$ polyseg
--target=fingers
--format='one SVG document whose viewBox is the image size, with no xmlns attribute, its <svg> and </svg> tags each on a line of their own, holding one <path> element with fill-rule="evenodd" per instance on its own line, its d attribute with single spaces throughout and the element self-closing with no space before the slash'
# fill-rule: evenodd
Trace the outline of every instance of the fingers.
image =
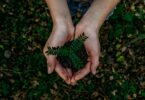
<svg viewBox="0 0 145 100">
<path fill-rule="evenodd" d="M 70 68 L 66 68 L 67 71 L 69 76 L 68 83 L 73 86 L 77 84 L 76 82 L 72 83 L 71 84 L 72 72 Z"/>
<path fill-rule="evenodd" d="M 70 68 L 66 68 L 66 69 L 68 73 L 69 77 L 72 77 L 72 72 Z"/>
<path fill-rule="evenodd" d="M 91 65 L 91 70 L 92 74 L 96 75 L 94 74 L 96 74 L 96 70 L 99 64 L 100 50 L 100 45 L 98 37 L 94 38 L 89 38 L 87 42 L 86 40 L 85 47 L 87 52 L 89 57 L 90 57 Z"/>
<path fill-rule="evenodd" d="M 69 77 L 67 70 L 64 68 L 59 64 L 57 64 L 55 70 L 60 77 L 68 84 L 70 84 Z"/>
<path fill-rule="evenodd" d="M 71 83 L 74 83 L 79 80 L 86 76 L 90 71 L 90 62 L 88 62 L 85 67 L 80 70 L 74 74 L 74 75 L 71 80 Z"/>
<path fill-rule="evenodd" d="M 72 83 L 71 84 L 72 72 L 70 68 L 66 68 L 66 69 L 68 73 L 69 77 L 67 81 L 67 83 L 73 86 L 77 84 L 76 82 Z"/>
<path fill-rule="evenodd" d="M 51 74 L 54 70 L 55 69 L 55 65 L 56 65 L 56 57 L 54 55 L 47 55 L 46 51 L 47 51 L 47 46 L 45 45 L 44 49 L 43 49 L 43 53 L 46 59 L 46 62 L 47 62 L 47 70 L 48 70 L 48 74 Z M 47 44 L 47 43 L 46 43 Z"/>
<path fill-rule="evenodd" d="M 92 56 L 91 63 L 91 70 L 92 74 L 96 75 L 94 74 L 96 74 L 96 70 L 99 64 L 99 58 L 96 54 L 96 56 Z"/>
<path fill-rule="evenodd" d="M 70 84 L 71 84 L 70 80 L 72 76 L 72 72 L 70 68 L 66 68 L 66 71 L 68 76 L 67 83 Z"/>
<path fill-rule="evenodd" d="M 50 74 L 54 71 L 56 64 L 56 57 L 51 55 L 46 57 L 47 65 L 47 70 L 48 74 Z"/>
<path fill-rule="evenodd" d="M 52 55 L 50 55 L 46 57 L 47 63 L 48 74 L 50 74 L 54 71 L 56 64 L 56 57 Z"/>
</svg>

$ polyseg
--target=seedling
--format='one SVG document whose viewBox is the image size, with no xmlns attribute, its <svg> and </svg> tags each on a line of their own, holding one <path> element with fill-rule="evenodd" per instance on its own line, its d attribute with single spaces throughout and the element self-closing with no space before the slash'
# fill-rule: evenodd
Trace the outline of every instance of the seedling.
<svg viewBox="0 0 145 100">
<path fill-rule="evenodd" d="M 57 57 L 57 58 L 62 65 L 64 67 L 68 67 L 72 69 L 73 70 L 78 70 L 82 68 L 86 64 L 87 60 L 86 61 L 87 57 L 87 53 L 86 52 L 83 44 L 84 42 L 87 38 L 87 36 L 86 36 L 83 34 L 81 35 L 76 39 L 72 41 L 66 43 L 61 47 L 48 47 L 48 51 L 46 53 L 49 55 L 56 55 Z"/>
</svg>

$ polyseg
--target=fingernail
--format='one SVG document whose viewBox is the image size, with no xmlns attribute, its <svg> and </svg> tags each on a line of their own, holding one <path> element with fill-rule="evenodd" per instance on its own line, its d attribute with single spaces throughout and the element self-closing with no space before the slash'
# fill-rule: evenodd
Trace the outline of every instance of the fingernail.
<svg viewBox="0 0 145 100">
<path fill-rule="evenodd" d="M 71 83 L 75 83 L 75 79 L 73 77 L 71 80 Z"/>
<path fill-rule="evenodd" d="M 68 85 L 69 84 L 71 84 L 70 79 L 69 77 L 67 80 Z"/>
<path fill-rule="evenodd" d="M 79 85 L 76 83 L 71 83 L 72 87 L 73 86 Z"/>
<path fill-rule="evenodd" d="M 51 69 L 52 68 L 48 67 L 48 74 L 51 74 Z"/>
<path fill-rule="evenodd" d="M 96 71 L 91 72 L 95 75 L 96 73 Z"/>
</svg>

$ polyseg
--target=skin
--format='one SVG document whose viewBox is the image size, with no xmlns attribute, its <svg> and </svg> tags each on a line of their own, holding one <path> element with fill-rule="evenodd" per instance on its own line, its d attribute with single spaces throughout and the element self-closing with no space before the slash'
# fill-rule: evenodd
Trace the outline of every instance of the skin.
<svg viewBox="0 0 145 100">
<path fill-rule="evenodd" d="M 53 24 L 54 24 L 52 32 L 45 45 L 43 52 L 46 58 L 48 67 L 48 73 L 52 73 L 55 70 L 58 74 L 67 84 L 74 85 L 81 79 L 86 76 L 90 72 L 95 75 L 96 74 L 96 70 L 99 64 L 100 50 L 100 45 L 98 36 L 99 30 L 109 13 L 110 13 L 119 2 L 121 0 L 94 0 L 92 4 L 88 10 L 77 25 L 74 28 L 71 17 L 66 0 L 46 0 L 46 2 L 50 10 L 51 16 L 52 16 Z M 81 35 L 83 32 L 88 38 L 84 43 L 85 48 L 89 57 L 88 58 L 88 63 L 83 67 L 85 68 L 80 69 L 78 72 L 72 73 L 71 69 L 67 68 L 63 68 L 60 63 L 56 60 L 56 57 L 51 55 L 48 56 L 45 52 L 47 51 L 47 47 L 50 46 L 50 47 L 53 46 L 53 47 L 58 46 L 62 46 L 66 42 L 74 39 Z"/>
<path fill-rule="evenodd" d="M 49 74 L 53 72 L 55 70 L 58 75 L 68 84 L 70 84 L 70 80 L 72 76 L 72 73 L 70 69 L 68 68 L 66 68 L 66 69 L 62 67 L 60 63 L 57 61 L 56 56 L 52 55 L 49 55 L 49 57 L 46 53 L 47 49 L 47 47 L 52 47 L 61 46 L 65 44 L 65 42 L 72 40 L 74 36 L 74 27 L 72 22 L 71 17 L 66 0 L 46 0 L 47 5 L 48 3 L 48 7 L 49 7 L 53 22 L 53 28 L 51 34 L 46 43 L 44 47 L 43 52 L 45 56 L 47 61 L 48 71 Z"/>
</svg>

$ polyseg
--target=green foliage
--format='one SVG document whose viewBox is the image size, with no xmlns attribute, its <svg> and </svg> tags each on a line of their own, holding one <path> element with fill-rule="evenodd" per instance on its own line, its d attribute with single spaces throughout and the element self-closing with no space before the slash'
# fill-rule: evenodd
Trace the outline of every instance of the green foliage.
<svg viewBox="0 0 145 100">
<path fill-rule="evenodd" d="M 133 13 L 129 12 L 127 13 L 123 16 L 123 18 L 124 20 L 129 22 L 133 21 L 134 15 Z"/>
<path fill-rule="evenodd" d="M 121 38 L 123 36 L 135 35 L 138 34 L 138 33 L 137 30 L 141 32 L 142 33 L 139 33 L 139 35 L 145 34 L 144 26 L 143 26 L 145 22 L 145 14 L 143 14 L 143 8 L 142 4 L 141 6 L 135 6 L 133 3 L 127 11 L 126 8 L 126 4 L 121 3 L 123 4 L 118 5 L 114 12 L 114 13 L 109 19 L 109 20 L 113 26 L 112 27 L 111 31 L 108 33 L 110 34 L 109 37 L 111 39 Z M 139 25 L 143 24 L 142 25 L 142 26 Z"/>
<path fill-rule="evenodd" d="M 144 97 L 145 97 L 145 90 L 141 91 L 141 96 Z"/>
<path fill-rule="evenodd" d="M 63 60 L 63 57 L 67 57 L 71 62 L 72 68 L 74 65 L 74 69 L 79 69 L 83 67 L 85 63 L 85 62 L 82 61 L 77 54 L 78 51 L 82 49 L 84 41 L 88 38 L 83 34 L 81 35 L 76 39 L 65 44 L 63 45 L 65 46 L 59 47 L 48 47 L 48 51 L 46 53 L 49 55 L 55 55 L 59 58 L 57 59 L 62 58 Z"/>
<path fill-rule="evenodd" d="M 135 39 L 130 42 L 130 44 L 133 43 L 143 40 L 145 40 L 145 34 L 139 34 Z"/>
<path fill-rule="evenodd" d="M 47 66 L 46 60 L 43 54 L 42 55 L 43 48 L 51 32 L 53 25 L 49 11 L 47 6 L 44 0 L 0 0 L 0 100 L 137 100 L 145 100 L 145 55 L 145 37 L 145 30 L 144 25 L 145 21 L 144 6 L 144 0 L 122 0 L 120 4 L 116 8 L 113 15 L 107 20 L 100 31 L 100 36 L 99 37 L 101 45 L 101 49 L 100 66 L 98 67 L 96 75 L 89 74 L 79 81 L 77 86 L 71 86 L 66 84 L 55 72 L 51 74 L 47 74 Z M 81 47 L 76 43 L 71 47 L 74 53 L 76 54 L 71 56 L 73 59 L 77 59 L 75 55 L 84 63 L 86 58 L 84 49 L 81 49 L 76 52 L 77 48 L 76 46 Z M 71 66 L 69 57 L 63 56 L 59 58 L 61 62 L 67 66 Z M 76 16 L 73 20 L 76 25 L 81 19 Z M 61 55 L 68 55 L 68 52 L 63 50 L 64 54 Z M 74 64 L 78 61 L 72 60 Z M 76 49 L 72 48 L 75 46 Z M 82 64 L 78 64 L 77 66 Z"/>
<path fill-rule="evenodd" d="M 9 84 L 4 81 L 1 81 L 0 84 L 0 94 L 1 92 L 4 96 L 8 96 L 10 88 Z"/>
</svg>

